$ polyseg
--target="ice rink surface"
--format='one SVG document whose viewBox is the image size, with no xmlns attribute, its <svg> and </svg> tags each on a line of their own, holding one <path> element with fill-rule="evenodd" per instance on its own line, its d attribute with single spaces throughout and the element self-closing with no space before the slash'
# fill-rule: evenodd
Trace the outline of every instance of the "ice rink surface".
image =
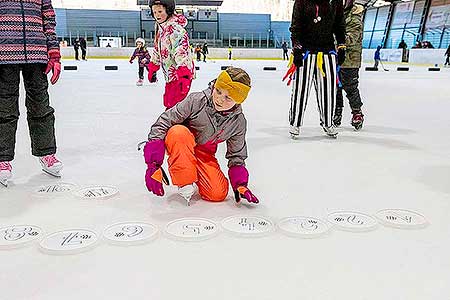
<svg viewBox="0 0 450 300">
<path fill-rule="evenodd" d="M 381 226 L 375 231 L 364 233 L 334 231 L 327 237 L 316 239 L 296 239 L 276 233 L 264 238 L 250 239 L 237 238 L 224 233 L 211 240 L 197 243 L 185 243 L 161 237 L 144 246 L 118 247 L 103 243 L 91 251 L 72 256 L 52 256 L 41 253 L 36 246 L 0 252 L 0 300 L 158 299 L 233 300 L 250 299 L 330 299 L 448 299 L 450 292 L 450 120 L 450 69 L 429 73 L 425 67 L 411 67 L 410 72 L 397 72 L 394 65 L 387 65 L 389 72 L 361 72 L 361 91 L 366 122 L 359 133 L 350 126 L 350 110 L 346 101 L 343 122 L 336 140 L 328 139 L 320 129 L 315 94 L 309 100 L 306 119 L 299 141 L 291 140 L 288 133 L 289 88 L 281 80 L 287 63 L 279 61 L 232 61 L 232 65 L 244 68 L 253 78 L 253 90 L 243 106 L 248 122 L 248 134 L 250 187 L 262 202 L 258 208 L 236 207 L 231 191 L 226 203 L 211 203 L 195 198 L 191 207 L 187 207 L 172 187 L 166 187 L 166 196 L 159 198 L 148 193 L 144 183 L 145 166 L 141 152 L 137 151 L 136 144 L 146 139 L 150 127 L 162 110 L 163 78 L 155 85 L 136 86 L 137 63 L 131 65 L 125 60 L 90 60 L 84 63 L 65 60 L 63 65 L 78 65 L 78 71 L 64 71 L 59 82 L 50 88 L 51 102 L 56 111 L 58 154 L 65 165 L 62 178 L 58 180 L 43 174 L 36 158 L 31 156 L 22 86 L 20 126 L 17 134 L 16 157 L 13 164 L 14 177 L 8 189 L 0 188 L 0 227 L 17 224 L 36 224 L 49 233 L 65 229 L 86 228 L 101 233 L 107 226 L 117 222 L 132 221 L 150 222 L 162 228 L 170 221 L 183 217 L 204 217 L 220 223 L 223 218 L 238 214 L 264 215 L 276 221 L 284 217 L 302 215 L 325 219 L 329 213 L 340 210 L 350 210 L 373 214 L 383 208 L 402 208 L 417 211 L 426 216 L 431 225 L 421 230 L 400 230 Z M 58 181 L 84 186 L 104 184 L 119 187 L 120 195 L 109 200 L 82 200 L 69 196 L 62 198 L 36 198 L 31 195 L 37 187 Z M 191 91 L 200 91 L 219 74 L 221 65 L 230 65 L 228 61 L 211 61 L 200 66 Z M 216 154 L 225 172 L 224 143 Z M 119 65 L 119 71 L 105 72 L 104 65 Z M 262 72 L 263 66 L 278 66 L 275 72 Z"/>
</svg>

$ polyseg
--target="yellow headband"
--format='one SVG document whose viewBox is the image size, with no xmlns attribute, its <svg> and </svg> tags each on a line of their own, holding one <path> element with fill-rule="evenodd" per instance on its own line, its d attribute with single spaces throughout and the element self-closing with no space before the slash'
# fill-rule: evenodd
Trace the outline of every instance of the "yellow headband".
<svg viewBox="0 0 450 300">
<path fill-rule="evenodd" d="M 239 82 L 234 82 L 226 71 L 222 71 L 224 72 L 221 72 L 217 79 L 215 83 L 215 87 L 219 89 L 223 89 L 228 91 L 230 98 L 232 98 L 235 102 L 239 104 L 243 103 L 245 99 L 246 99 L 251 88 L 251 87 Z"/>
</svg>

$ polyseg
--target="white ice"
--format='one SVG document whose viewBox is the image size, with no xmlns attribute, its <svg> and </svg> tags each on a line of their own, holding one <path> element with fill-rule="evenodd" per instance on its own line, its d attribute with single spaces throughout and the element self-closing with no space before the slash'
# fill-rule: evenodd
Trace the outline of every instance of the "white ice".
<svg viewBox="0 0 450 300">
<path fill-rule="evenodd" d="M 346 101 L 343 122 L 337 141 L 326 138 L 320 127 L 314 94 L 308 103 L 307 116 L 298 141 L 291 140 L 288 133 L 288 117 L 290 90 L 281 80 L 285 70 L 285 61 L 232 61 L 233 65 L 245 68 L 253 78 L 253 90 L 243 106 L 248 122 L 250 188 L 262 200 L 258 208 L 236 207 L 230 193 L 226 203 L 210 203 L 194 198 L 190 208 L 176 194 L 176 187 L 166 187 L 166 197 L 159 198 L 148 193 L 144 183 L 145 166 L 142 155 L 136 148 L 137 143 L 146 139 L 150 127 L 162 110 L 163 78 L 153 87 L 146 81 L 143 87 L 136 87 L 137 65 L 123 60 L 90 60 L 84 63 L 65 60 L 64 65 L 79 65 L 79 71 L 64 71 L 57 85 L 50 87 L 51 102 L 56 111 L 58 154 L 65 166 L 61 180 L 42 174 L 37 159 L 31 156 L 23 92 L 21 87 L 21 117 L 17 136 L 16 155 L 13 165 L 14 176 L 9 188 L 0 188 L 0 227 L 15 224 L 37 224 L 48 233 L 65 229 L 86 228 L 100 232 L 113 223 L 127 221 L 143 221 L 156 224 L 162 228 L 171 220 L 191 216 L 209 218 L 217 222 L 228 216 L 239 214 L 265 215 L 276 221 L 284 217 L 300 215 L 324 218 L 332 211 L 350 210 L 373 214 L 383 208 L 404 208 L 423 213 L 432 224 L 424 230 L 403 230 L 381 227 L 370 233 L 334 232 L 326 238 L 308 240 L 286 237 L 278 233 L 260 239 L 240 239 L 224 234 L 206 242 L 188 243 L 173 241 L 162 236 L 148 245 L 132 247 L 110 246 L 103 243 L 93 250 L 79 255 L 58 257 L 42 254 L 36 246 L 0 252 L 0 300 L 159 299 L 217 299 L 321 299 L 447 299 L 450 292 L 450 157 L 449 153 L 450 69 L 429 73 L 425 67 L 412 67 L 410 72 L 398 73 L 391 64 L 389 72 L 361 72 L 361 86 L 366 122 L 359 133 L 350 126 L 350 111 Z M 40 199 L 32 197 L 32 191 L 41 185 L 58 181 L 73 183 L 82 186 L 102 184 L 118 186 L 121 195 L 110 200 L 88 201 L 72 198 Z M 203 90 L 229 61 L 218 61 L 200 65 L 192 91 Z M 104 72 L 104 65 L 119 65 L 119 72 Z M 224 144 L 217 155 L 225 171 Z M 277 72 L 262 72 L 262 66 L 278 66 Z"/>
</svg>

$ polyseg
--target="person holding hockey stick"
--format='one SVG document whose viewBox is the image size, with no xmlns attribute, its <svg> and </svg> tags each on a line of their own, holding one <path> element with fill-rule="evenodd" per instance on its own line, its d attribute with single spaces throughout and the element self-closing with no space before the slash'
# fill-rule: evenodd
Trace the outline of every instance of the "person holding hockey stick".
<svg viewBox="0 0 450 300">
<path fill-rule="evenodd" d="M 363 26 L 363 20 L 364 6 L 354 3 L 354 0 L 343 0 L 344 8 L 344 14 L 346 26 L 346 58 L 344 63 L 340 66 L 339 73 L 340 85 L 338 85 L 336 103 L 336 107 L 333 122 L 335 126 L 341 126 L 342 114 L 344 102 L 343 97 L 343 90 L 345 90 L 352 112 L 352 118 L 351 125 L 357 130 L 362 129 L 364 118 L 361 108 L 363 104 L 361 100 L 360 92 L 358 87 L 359 83 L 359 70 L 361 66 L 362 52 Z"/>
<path fill-rule="evenodd" d="M 206 90 L 190 94 L 186 99 L 162 114 L 151 128 L 144 150 L 144 156 L 147 167 L 145 179 L 148 190 L 158 196 L 164 196 L 163 182 L 168 184 L 168 179 L 161 167 L 167 150 L 170 176 L 174 185 L 178 186 L 178 192 L 189 204 L 191 198 L 195 191 L 195 183 L 202 199 L 215 202 L 224 201 L 228 194 L 229 187 L 227 179 L 221 170 L 215 155 L 219 143 L 226 142 L 227 147 L 228 173 L 236 201 L 240 202 L 242 198 L 253 204 L 259 203 L 258 198 L 248 189 L 249 174 L 245 166 L 245 161 L 247 157 L 246 132 L 247 123 L 242 110 L 241 105 L 246 99 L 251 87 L 251 81 L 249 75 L 242 69 L 230 67 L 219 74 L 217 79 L 211 82 Z"/>
<path fill-rule="evenodd" d="M 336 97 L 337 65 L 342 65 L 345 59 L 345 27 L 342 0 L 296 0 L 294 4 L 291 27 L 290 27 L 294 56 L 294 62 L 287 75 L 295 75 L 291 98 L 291 104 L 289 116 L 291 138 L 298 139 L 300 132 L 300 128 L 303 124 L 304 116 L 312 83 L 315 87 L 320 115 L 320 123 L 326 135 L 333 138 L 337 136 L 333 123 L 333 118 Z M 337 43 L 337 54 L 336 52 L 335 39 Z"/>
<path fill-rule="evenodd" d="M 149 72 L 148 78 L 151 83 L 156 82 L 156 78 L 155 73 L 162 67 L 166 82 L 165 91 L 163 98 L 164 105 L 168 110 L 186 97 L 190 89 L 195 69 L 190 50 L 188 35 L 184 27 L 187 25 L 187 19 L 182 15 L 175 13 L 175 0 L 150 0 L 149 5 L 151 9 L 152 15 L 155 19 L 155 31 L 154 50 L 151 56 L 151 61 L 148 67 Z"/>
<path fill-rule="evenodd" d="M 26 93 L 25 102 L 27 109 L 27 117 L 31 141 L 32 154 L 38 158 L 44 172 L 54 176 L 60 176 L 63 165 L 55 155 L 57 150 L 54 125 L 55 121 L 54 110 L 49 104 L 48 81 L 46 73 L 53 72 L 50 81 L 53 85 L 58 81 L 61 70 L 59 43 L 55 33 L 55 14 L 51 0 L 28 0 L 25 6 L 20 0 L 13 0 L 5 2 L 0 2 L 0 17 L 2 21 L 10 24 L 10 26 L 0 26 L 0 183 L 7 186 L 9 180 L 12 176 L 12 167 L 11 162 L 14 158 L 17 126 L 19 117 L 19 95 L 20 73 L 22 73 Z"/>
</svg>

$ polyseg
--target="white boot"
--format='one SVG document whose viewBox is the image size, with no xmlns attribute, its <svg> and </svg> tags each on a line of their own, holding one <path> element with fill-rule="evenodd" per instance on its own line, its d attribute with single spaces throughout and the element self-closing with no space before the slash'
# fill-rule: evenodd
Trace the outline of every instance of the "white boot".
<svg viewBox="0 0 450 300">
<path fill-rule="evenodd" d="M 290 128 L 289 132 L 291 136 L 291 137 L 293 140 L 297 140 L 299 137 L 300 131 L 300 127 L 294 126 L 290 126 Z"/>
<path fill-rule="evenodd" d="M 137 86 L 142 86 L 143 84 L 143 79 L 138 79 L 138 81 L 136 83 Z"/>
<path fill-rule="evenodd" d="M 8 181 L 12 176 L 12 167 L 10 163 L 11 162 L 0 162 L 0 184 L 4 185 L 6 188 L 8 185 Z"/>
<path fill-rule="evenodd" d="M 187 205 L 190 206 L 190 201 L 195 191 L 195 189 L 194 184 L 190 184 L 182 187 L 178 187 L 178 193 L 187 201 Z"/>
<path fill-rule="evenodd" d="M 63 166 L 62 162 L 58 160 L 54 154 L 53 154 L 42 157 L 39 157 L 39 160 L 42 167 L 42 170 L 50 175 L 57 177 L 61 177 L 60 172 L 63 168 Z"/>
<path fill-rule="evenodd" d="M 336 131 L 334 126 L 329 126 L 331 127 L 323 127 L 323 129 L 327 136 L 333 138 L 337 138 L 338 132 Z"/>
</svg>

